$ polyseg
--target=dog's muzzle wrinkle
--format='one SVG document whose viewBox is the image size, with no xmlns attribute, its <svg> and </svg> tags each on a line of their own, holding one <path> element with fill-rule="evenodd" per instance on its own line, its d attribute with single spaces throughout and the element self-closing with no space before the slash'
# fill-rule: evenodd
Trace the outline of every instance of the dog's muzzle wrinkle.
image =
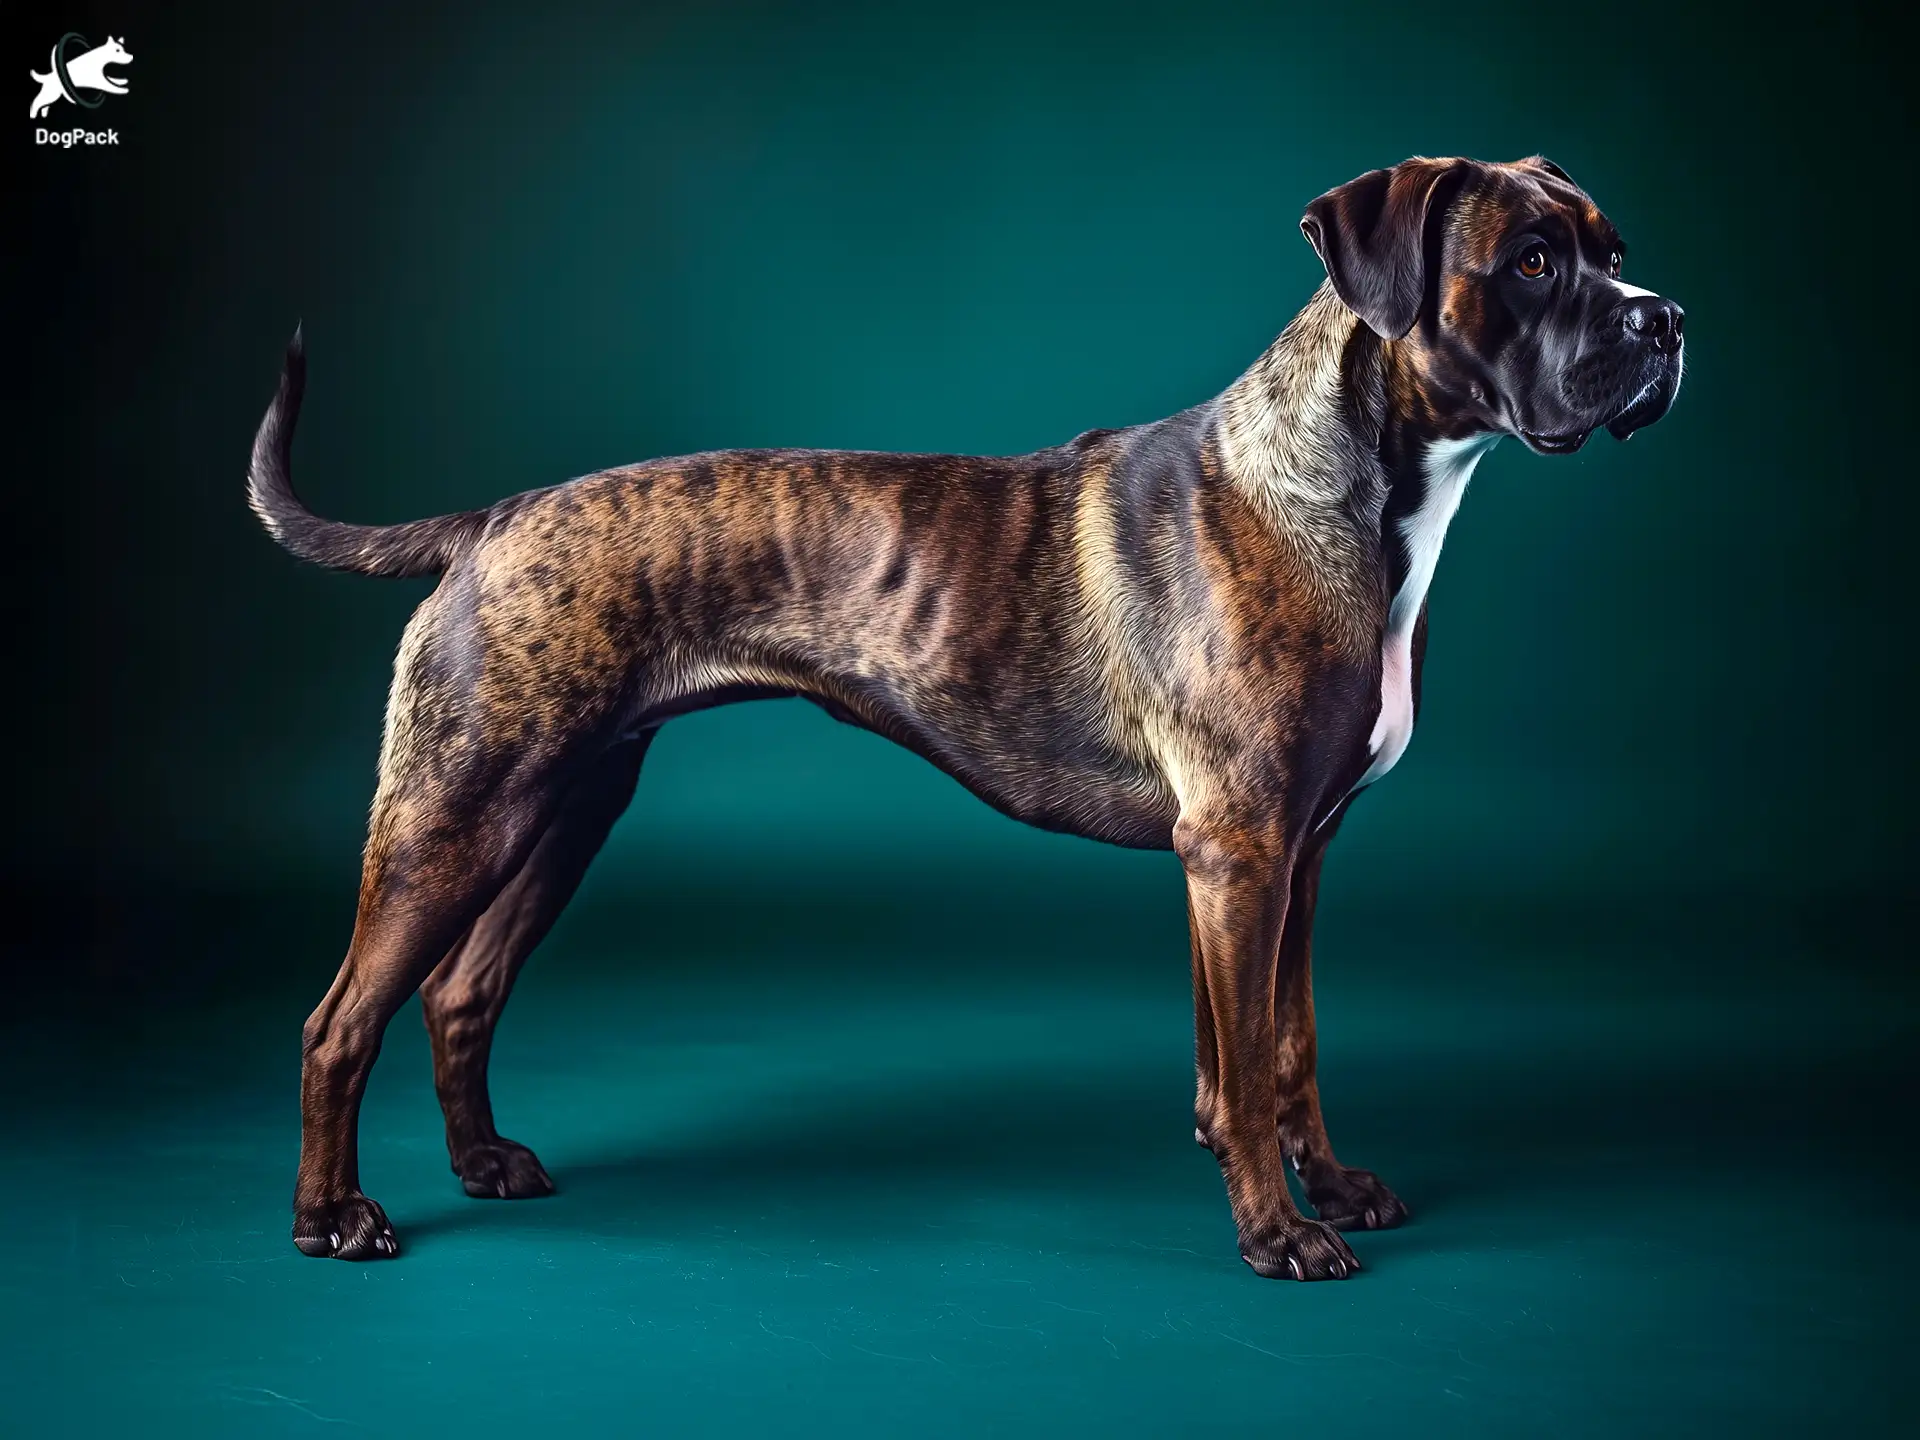
<svg viewBox="0 0 1920 1440">
<path fill-rule="evenodd" d="M 1682 354 L 1677 341 L 1675 348 L 1650 369 L 1650 373 L 1614 417 L 1606 422 L 1606 429 L 1618 440 L 1628 440 L 1635 432 L 1661 420 L 1671 407 L 1678 393 L 1682 372 Z"/>
<path fill-rule="evenodd" d="M 1565 415 L 1587 417 L 1586 430 L 1604 427 L 1617 439 L 1623 440 L 1663 417 L 1676 398 L 1683 369 L 1683 310 L 1671 302 L 1651 297 L 1621 306 L 1617 312 L 1619 329 L 1611 341 L 1569 367 L 1560 378 L 1557 400 Z M 1534 447 L 1555 454 L 1555 447 Z"/>
</svg>

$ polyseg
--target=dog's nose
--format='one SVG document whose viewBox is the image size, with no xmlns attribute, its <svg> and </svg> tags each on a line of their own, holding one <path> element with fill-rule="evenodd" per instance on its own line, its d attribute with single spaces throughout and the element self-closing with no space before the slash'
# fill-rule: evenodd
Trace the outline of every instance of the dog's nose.
<svg viewBox="0 0 1920 1440">
<path fill-rule="evenodd" d="M 1653 296 L 1635 297 L 1623 308 L 1622 321 L 1626 329 L 1664 353 L 1679 349 L 1682 342 L 1684 311 L 1673 301 Z"/>
</svg>

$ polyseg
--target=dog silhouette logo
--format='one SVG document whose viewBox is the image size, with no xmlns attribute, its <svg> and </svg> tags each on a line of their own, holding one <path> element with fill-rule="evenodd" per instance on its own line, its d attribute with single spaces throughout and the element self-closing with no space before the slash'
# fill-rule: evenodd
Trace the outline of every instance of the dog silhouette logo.
<svg viewBox="0 0 1920 1440">
<path fill-rule="evenodd" d="M 51 47 L 49 74 L 30 70 L 30 78 L 41 86 L 30 108 L 30 118 L 41 118 L 63 98 L 85 109 L 99 108 L 106 94 L 121 95 L 128 93 L 127 81 L 106 74 L 108 66 L 129 64 L 133 58 L 119 39 L 109 36 L 103 45 L 91 48 L 85 37 L 70 31 Z"/>
</svg>

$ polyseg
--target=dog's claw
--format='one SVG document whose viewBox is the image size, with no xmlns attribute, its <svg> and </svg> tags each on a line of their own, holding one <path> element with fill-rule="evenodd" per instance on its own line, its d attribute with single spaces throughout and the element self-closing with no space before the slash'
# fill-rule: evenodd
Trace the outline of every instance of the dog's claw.
<svg viewBox="0 0 1920 1440">
<path fill-rule="evenodd" d="M 381 1207 L 363 1195 L 351 1194 L 337 1202 L 297 1209 L 292 1233 L 296 1247 L 306 1256 L 352 1260 L 389 1258 L 398 1254 L 397 1238 Z"/>
<path fill-rule="evenodd" d="M 1343 1280 L 1359 1272 L 1361 1265 L 1337 1230 L 1321 1222 L 1297 1217 L 1252 1236 L 1243 1235 L 1240 1248 L 1243 1261 L 1265 1278 L 1290 1278 L 1297 1281 L 1328 1279 Z"/>
<path fill-rule="evenodd" d="M 554 1183 L 532 1150 L 507 1139 L 497 1139 L 462 1152 L 453 1162 L 452 1168 L 460 1178 L 468 1196 L 485 1199 L 519 1199 L 540 1197 L 554 1193 Z"/>
<path fill-rule="evenodd" d="M 1404 1223 L 1409 1215 L 1407 1207 L 1377 1176 L 1366 1170 L 1329 1166 L 1324 1169 L 1313 1169 L 1306 1187 L 1309 1200 L 1321 1220 L 1343 1230 L 1370 1230 L 1394 1228 Z"/>
</svg>

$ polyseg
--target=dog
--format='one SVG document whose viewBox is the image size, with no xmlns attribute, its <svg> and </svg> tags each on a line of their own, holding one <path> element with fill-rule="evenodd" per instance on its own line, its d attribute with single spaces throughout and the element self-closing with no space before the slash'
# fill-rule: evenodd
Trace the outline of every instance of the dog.
<svg viewBox="0 0 1920 1440">
<path fill-rule="evenodd" d="M 289 451 L 305 383 L 299 331 L 251 453 L 249 501 L 276 541 L 304 560 L 365 575 L 442 577 L 407 625 L 395 664 L 352 939 L 339 975 L 303 1029 L 302 1129 L 292 1238 L 304 1254 L 362 1260 L 399 1253 L 389 1218 L 359 1187 L 357 1110 L 387 1022 L 412 991 L 421 991 L 452 1167 L 471 1196 L 520 1199 L 554 1188 L 534 1152 L 495 1131 L 486 1079 L 490 1040 L 519 968 L 558 916 L 632 793 L 651 738 L 673 716 L 740 700 L 799 696 L 920 754 L 1007 815 L 1045 829 L 1177 854 L 1187 883 L 1196 1038 L 1196 1138 L 1219 1162 L 1245 1261 L 1262 1277 L 1344 1280 L 1361 1268 L 1342 1231 L 1394 1227 L 1409 1212 L 1378 1176 L 1335 1159 L 1317 1092 L 1310 940 L 1323 857 L 1353 799 L 1401 759 L 1418 713 L 1428 588 L 1447 529 L 1477 461 L 1504 435 L 1545 456 L 1572 453 L 1601 427 L 1623 440 L 1667 413 L 1683 378 L 1682 309 L 1623 280 L 1618 232 L 1565 170 L 1538 156 L 1506 164 L 1420 157 L 1364 175 L 1313 200 L 1300 224 L 1327 278 L 1271 347 L 1217 398 L 1154 424 L 1090 431 L 1058 447 L 1012 458 L 791 450 L 721 451 L 615 468 L 466 512 L 379 528 L 321 520 L 293 492 Z M 1295 1208 L 1289 1166 L 1318 1217 Z"/>
<path fill-rule="evenodd" d="M 67 64 L 67 75 L 73 90 L 92 89 L 115 95 L 128 94 L 128 82 L 105 74 L 107 66 L 131 63 L 133 58 L 117 38 L 109 36 L 104 44 L 84 52 Z M 47 114 L 53 105 L 70 96 L 60 77 L 60 47 L 57 43 L 50 54 L 50 72 L 45 74 L 30 71 L 30 78 L 42 86 L 30 107 L 30 118 L 39 118 Z M 83 103 L 97 106 L 98 100 Z"/>
</svg>

